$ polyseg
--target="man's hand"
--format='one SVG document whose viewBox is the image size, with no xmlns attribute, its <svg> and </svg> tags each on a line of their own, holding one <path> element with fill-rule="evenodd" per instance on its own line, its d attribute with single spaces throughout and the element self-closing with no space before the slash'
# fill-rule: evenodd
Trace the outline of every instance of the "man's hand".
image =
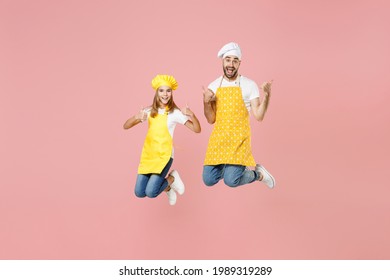
<svg viewBox="0 0 390 280">
<path fill-rule="evenodd" d="M 263 91 L 265 96 L 264 97 L 268 99 L 270 97 L 271 93 L 271 85 L 272 87 L 273 80 L 269 81 L 271 82 L 265 82 L 261 85 L 262 91 Z"/>
<path fill-rule="evenodd" d="M 215 93 L 209 89 L 204 89 L 206 88 L 202 87 L 203 89 L 203 94 L 204 102 L 207 103 L 212 102 L 210 101 L 215 101 Z"/>
</svg>

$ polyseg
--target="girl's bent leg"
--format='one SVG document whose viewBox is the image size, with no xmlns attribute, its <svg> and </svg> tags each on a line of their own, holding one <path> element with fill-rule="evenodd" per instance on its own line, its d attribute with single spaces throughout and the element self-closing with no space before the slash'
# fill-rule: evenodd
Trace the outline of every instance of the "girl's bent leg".
<svg viewBox="0 0 390 280">
<path fill-rule="evenodd" d="M 141 198 L 146 196 L 146 189 L 150 176 L 150 174 L 138 174 L 135 187 L 135 194 L 136 196 Z"/>
<path fill-rule="evenodd" d="M 154 198 L 156 197 L 166 189 L 168 185 L 168 181 L 164 177 L 160 176 L 162 175 L 152 174 L 148 182 L 146 189 L 146 196 L 148 196 L 150 198 Z"/>
<path fill-rule="evenodd" d="M 166 177 L 171 166 L 173 161 L 172 157 L 168 162 L 166 166 L 164 168 L 161 174 L 149 174 L 151 175 L 147 184 L 145 192 L 148 197 L 152 198 L 156 197 L 160 194 L 166 189 L 168 185 L 168 181 L 164 178 Z"/>
</svg>

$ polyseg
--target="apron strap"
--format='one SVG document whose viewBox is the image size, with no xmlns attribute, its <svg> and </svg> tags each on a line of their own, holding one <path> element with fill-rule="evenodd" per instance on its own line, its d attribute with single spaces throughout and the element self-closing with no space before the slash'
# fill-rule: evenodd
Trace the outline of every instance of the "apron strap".
<svg viewBox="0 0 390 280">
<path fill-rule="evenodd" d="M 238 78 L 239 80 L 238 87 L 240 87 L 241 77 L 241 76 L 240 74 Z M 222 86 L 222 82 L 223 82 L 224 77 L 223 75 L 219 86 L 220 88 Z"/>
</svg>

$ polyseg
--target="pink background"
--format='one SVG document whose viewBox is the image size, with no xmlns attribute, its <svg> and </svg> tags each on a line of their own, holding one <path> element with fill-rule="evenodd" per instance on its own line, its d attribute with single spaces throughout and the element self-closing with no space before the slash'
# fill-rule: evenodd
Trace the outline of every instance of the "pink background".
<svg viewBox="0 0 390 280">
<path fill-rule="evenodd" d="M 0 7 L 0 228 L 0 259 L 390 259 L 389 151 L 390 47 L 388 1 L 231 1 L 50 1 L 46 0 L 28 1 L 0 0 Z M 276 176 L 277 186 L 273 191 L 259 183 L 232 189 L 220 183 L 212 188 L 204 187 L 201 178 L 203 158 L 211 129 L 203 115 L 201 88 L 222 74 L 221 64 L 215 53 L 228 41 L 237 41 L 244 51 L 240 72 L 260 84 L 274 78 L 273 94 L 268 113 L 263 123 L 252 122 L 254 156 Z M 173 74 L 180 84 L 174 98 L 182 107 L 187 102 L 199 118 L 203 129 L 201 134 L 194 134 L 183 126 L 177 127 L 175 135 L 176 155 L 174 165 L 186 183 L 187 190 L 174 207 L 169 206 L 165 195 L 153 200 L 136 198 L 133 193 L 137 166 L 147 126 L 138 126 L 128 131 L 122 129 L 123 123 L 143 106 L 150 105 L 152 98 L 151 79 L 158 73 Z"/>
</svg>

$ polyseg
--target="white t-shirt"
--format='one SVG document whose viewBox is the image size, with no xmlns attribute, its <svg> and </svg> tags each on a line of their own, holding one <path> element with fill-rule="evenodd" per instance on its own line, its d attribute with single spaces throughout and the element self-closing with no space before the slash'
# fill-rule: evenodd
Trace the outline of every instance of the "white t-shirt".
<svg viewBox="0 0 390 280">
<path fill-rule="evenodd" d="M 174 108 L 174 111 L 168 114 L 167 122 L 168 130 L 173 140 L 174 131 L 176 126 L 176 124 L 183 124 L 183 125 L 190 119 L 179 110 Z M 145 111 L 148 115 L 148 119 L 149 117 L 151 112 L 151 108 L 146 108 Z M 158 114 L 165 114 L 165 109 L 160 109 L 159 107 L 158 112 Z M 174 155 L 174 151 L 172 146 L 172 157 L 171 155 L 172 159 Z M 148 122 L 143 122 L 146 123 Z"/>
<path fill-rule="evenodd" d="M 242 91 L 243 99 L 248 111 L 250 111 L 251 107 L 250 101 L 253 99 L 260 97 L 259 89 L 256 83 L 252 80 L 241 75 L 234 81 L 230 82 L 228 80 L 224 79 L 222 81 L 222 85 L 221 82 L 222 76 L 218 77 L 216 80 L 209 84 L 208 88 L 214 92 L 215 94 L 217 90 L 217 88 L 221 86 L 221 87 L 240 86 Z"/>
</svg>

